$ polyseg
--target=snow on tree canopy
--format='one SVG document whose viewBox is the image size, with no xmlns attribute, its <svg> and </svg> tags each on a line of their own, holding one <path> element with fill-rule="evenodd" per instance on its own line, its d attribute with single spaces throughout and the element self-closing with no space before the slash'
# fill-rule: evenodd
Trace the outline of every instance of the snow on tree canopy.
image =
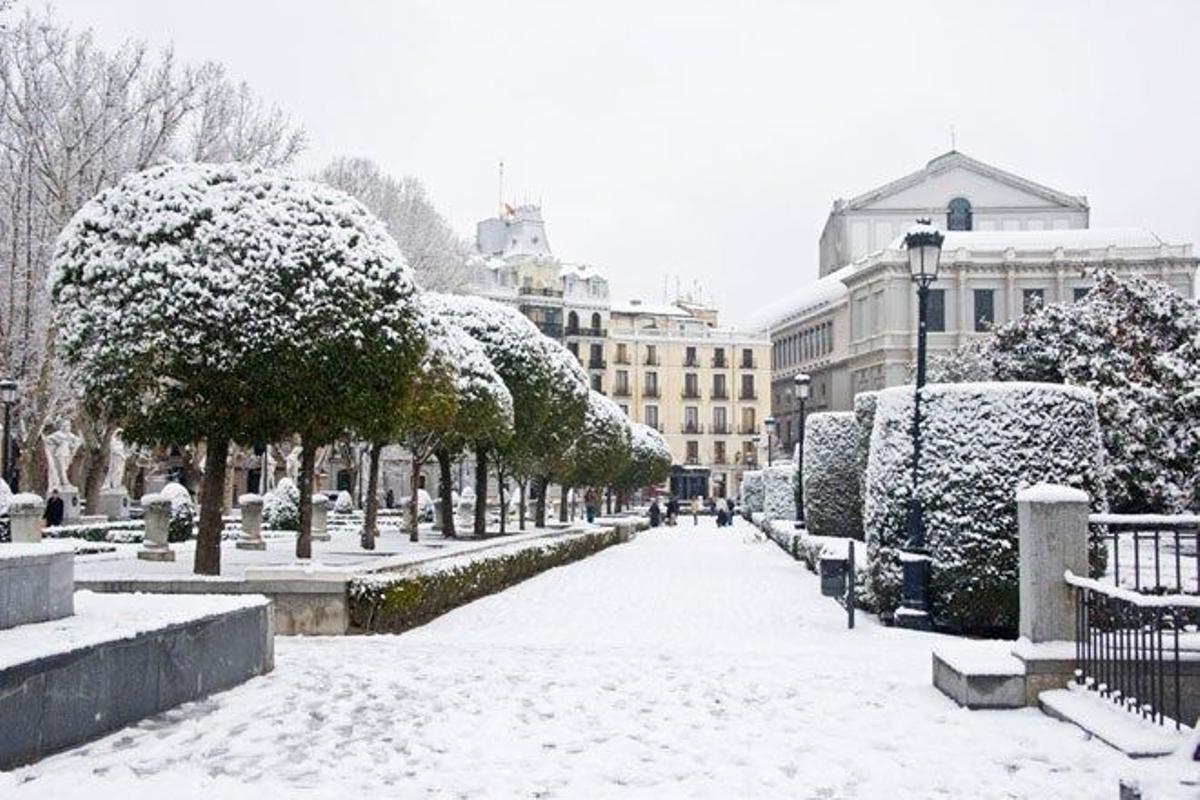
<svg viewBox="0 0 1200 800">
<path fill-rule="evenodd" d="M 920 495 L 923 504 L 926 545 L 933 560 L 929 593 L 932 614 L 939 622 L 982 633 L 1011 633 L 1016 627 L 1018 609 L 1018 539 L 1015 496 L 1021 488 L 1045 482 L 1081 488 L 1093 498 L 1094 510 L 1103 510 L 1102 453 L 1094 395 L 1086 389 L 1050 384 L 1024 383 L 929 384 L 922 392 Z M 899 605 L 901 590 L 900 553 L 907 539 L 907 514 L 911 492 L 913 388 L 908 385 L 878 392 L 864 495 L 864 521 L 868 550 L 868 599 L 878 610 L 891 611 Z"/>
<path fill-rule="evenodd" d="M 743 473 L 741 488 L 741 502 L 747 514 L 763 512 L 764 500 L 764 478 L 762 470 L 753 470 Z"/>
<path fill-rule="evenodd" d="M 805 423 L 804 458 L 804 513 L 807 531 L 815 535 L 862 538 L 861 497 L 856 457 L 858 426 L 854 412 L 820 412 L 808 416 Z"/>
<path fill-rule="evenodd" d="M 177 164 L 157 167 L 128 176 L 86 203 L 65 227 L 55 246 L 52 284 L 57 320 L 68 359 L 77 365 L 86 390 L 99 397 L 123 395 L 135 406 L 141 394 L 160 385 L 197 380 L 200 375 L 232 374 L 251 363 L 262 364 L 275 350 L 319 339 L 350 349 L 367 341 L 400 345 L 410 337 L 415 285 L 401 253 L 382 225 L 357 200 L 320 184 L 238 164 Z"/>
<path fill-rule="evenodd" d="M 796 514 L 795 491 L 796 467 L 790 463 L 769 465 L 763 472 L 763 511 L 771 519 L 794 519 Z"/>
<path fill-rule="evenodd" d="M 668 443 L 659 431 L 647 425 L 635 422 L 630 424 L 631 434 L 631 449 L 635 458 L 642 459 L 649 461 L 656 460 L 664 461 L 669 465 L 672 460 L 672 454 Z"/>
<path fill-rule="evenodd" d="M 630 453 L 631 441 L 630 427 L 626 416 L 614 402 L 599 392 L 589 391 L 588 406 L 584 419 L 584 425 L 566 455 L 573 484 L 580 485 L 604 485 L 613 481 Z"/>
</svg>

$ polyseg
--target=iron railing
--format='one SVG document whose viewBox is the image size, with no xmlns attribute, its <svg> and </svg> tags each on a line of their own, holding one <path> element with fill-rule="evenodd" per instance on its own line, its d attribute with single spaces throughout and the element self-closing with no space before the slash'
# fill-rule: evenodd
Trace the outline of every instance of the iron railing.
<svg viewBox="0 0 1200 800">
<path fill-rule="evenodd" d="M 1093 547 L 1103 547 L 1106 554 L 1106 577 L 1111 577 L 1113 585 L 1141 593 L 1158 594 L 1174 593 L 1192 595 L 1200 594 L 1200 515 L 1157 515 L 1091 514 L 1089 518 L 1089 534 Z"/>
<path fill-rule="evenodd" d="M 1200 623 L 1200 596 L 1179 594 L 1145 594 L 1110 585 L 1105 581 L 1078 577 L 1068 571 L 1064 579 L 1074 588 L 1076 605 L 1076 684 L 1130 712 L 1161 725 L 1173 724 L 1179 730 L 1184 716 L 1183 663 L 1195 661 L 1200 654 L 1193 650 L 1197 627 Z M 1193 647 L 1186 646 L 1191 638 Z"/>
</svg>

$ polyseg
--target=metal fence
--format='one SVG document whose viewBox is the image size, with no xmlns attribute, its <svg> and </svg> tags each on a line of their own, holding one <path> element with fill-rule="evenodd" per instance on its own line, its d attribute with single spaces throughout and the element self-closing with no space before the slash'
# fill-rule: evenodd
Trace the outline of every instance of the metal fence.
<svg viewBox="0 0 1200 800">
<path fill-rule="evenodd" d="M 1105 578 L 1111 580 L 1112 585 L 1141 593 L 1164 594 L 1172 593 L 1195 595 L 1200 594 L 1200 517 L 1193 515 L 1138 515 L 1094 514 L 1089 516 L 1089 535 L 1094 545 L 1102 546 L 1106 553 Z"/>
</svg>

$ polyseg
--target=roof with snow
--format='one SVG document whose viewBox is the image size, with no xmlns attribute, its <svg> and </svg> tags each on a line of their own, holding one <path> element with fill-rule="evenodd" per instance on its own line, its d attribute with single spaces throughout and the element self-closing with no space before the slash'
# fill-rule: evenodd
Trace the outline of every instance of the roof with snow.
<svg viewBox="0 0 1200 800">
<path fill-rule="evenodd" d="M 1159 247 L 1167 243 L 1152 231 L 1137 227 L 1117 227 L 1113 228 L 1093 228 L 1058 230 L 985 231 L 981 230 L 944 232 L 943 252 L 964 248 L 970 250 L 999 249 L 1031 249 L 1042 250 L 1062 248 L 1067 249 L 1103 249 L 1111 246 L 1120 247 Z M 903 239 L 902 235 L 891 242 L 888 249 L 903 249 Z"/>
<path fill-rule="evenodd" d="M 685 317 L 692 316 L 689 312 L 673 304 L 662 302 L 657 303 L 643 301 L 639 299 L 633 299 L 628 301 L 613 303 L 611 309 L 611 314 L 643 315 Z"/>
<path fill-rule="evenodd" d="M 815 281 L 760 308 L 747 322 L 745 326 L 746 330 L 767 332 L 791 318 L 802 316 L 824 305 L 832 304 L 845 297 L 848 291 L 843 279 L 855 271 L 859 266 L 857 261 Z"/>
</svg>

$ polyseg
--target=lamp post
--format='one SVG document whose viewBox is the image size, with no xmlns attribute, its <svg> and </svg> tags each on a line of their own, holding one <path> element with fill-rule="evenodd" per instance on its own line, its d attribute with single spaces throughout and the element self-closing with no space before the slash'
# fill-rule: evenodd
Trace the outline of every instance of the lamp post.
<svg viewBox="0 0 1200 800">
<path fill-rule="evenodd" d="M 773 417 L 769 417 L 764 420 L 764 428 L 767 435 L 767 456 L 768 466 L 772 465 L 773 438 L 776 428 L 776 421 Z"/>
<path fill-rule="evenodd" d="M 2 379 L 0 383 L 0 402 L 4 407 L 4 429 L 2 463 L 2 478 L 13 493 L 17 491 L 13 474 L 12 454 L 11 419 L 11 410 L 16 401 L 18 387 L 16 381 L 11 379 Z"/>
<path fill-rule="evenodd" d="M 918 297 L 917 361 L 912 429 L 913 449 L 912 472 L 912 492 L 909 504 L 907 526 L 908 538 L 902 556 L 903 578 L 903 593 L 902 606 L 896 614 L 896 624 L 901 627 L 927 629 L 931 627 L 927 597 L 930 565 L 925 543 L 923 506 L 919 493 L 921 402 L 926 373 L 927 300 L 930 286 L 937 278 L 943 235 L 926 219 L 920 219 L 907 233 L 904 241 L 908 256 L 911 280 L 916 284 Z"/>
<path fill-rule="evenodd" d="M 797 403 L 798 425 L 797 458 L 797 488 L 795 529 L 803 528 L 805 524 L 804 515 L 803 492 L 803 459 L 806 417 L 806 401 L 810 395 L 811 387 L 811 377 L 805 373 L 799 373 L 794 377 L 795 397 Z"/>
</svg>

